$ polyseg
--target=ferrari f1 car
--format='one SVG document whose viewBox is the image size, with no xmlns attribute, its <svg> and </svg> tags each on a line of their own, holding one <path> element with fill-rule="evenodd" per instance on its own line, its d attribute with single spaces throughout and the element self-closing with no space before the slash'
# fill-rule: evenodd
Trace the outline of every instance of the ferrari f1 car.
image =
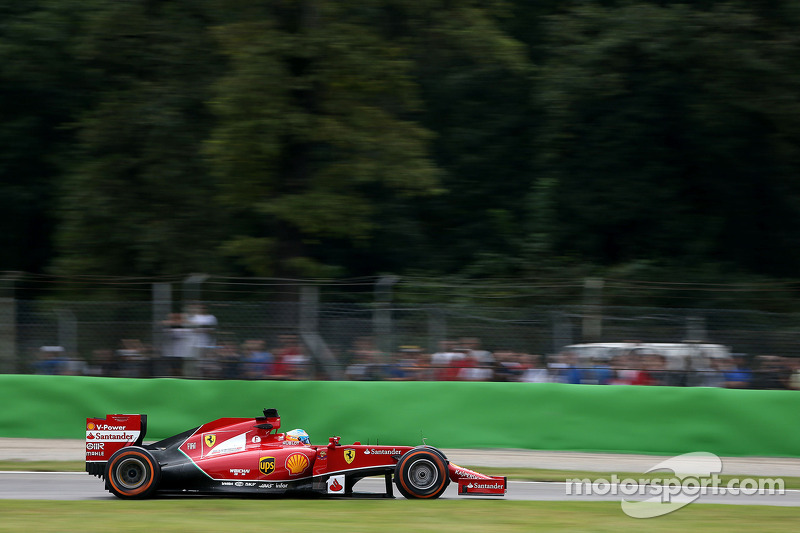
<svg viewBox="0 0 800 533">
<path fill-rule="evenodd" d="M 458 495 L 482 495 L 503 496 L 507 489 L 506 477 L 484 475 L 451 463 L 441 451 L 431 446 L 393 446 L 361 444 L 342 445 L 338 436 L 330 437 L 327 445 L 311 445 L 307 438 L 292 440 L 289 433 L 278 433 L 281 423 L 277 409 L 265 409 L 262 416 L 254 418 L 221 418 L 155 443 L 144 444 L 147 418 L 145 414 L 127 415 L 108 415 L 104 418 L 88 418 L 86 422 L 86 472 L 104 479 L 106 490 L 123 499 L 147 498 L 159 494 L 279 495 L 308 492 L 326 495 L 358 496 L 353 487 L 362 478 L 384 475 L 385 493 L 370 495 L 393 498 L 393 483 L 405 498 L 431 499 L 440 497 L 451 482 L 458 484 Z"/>
</svg>

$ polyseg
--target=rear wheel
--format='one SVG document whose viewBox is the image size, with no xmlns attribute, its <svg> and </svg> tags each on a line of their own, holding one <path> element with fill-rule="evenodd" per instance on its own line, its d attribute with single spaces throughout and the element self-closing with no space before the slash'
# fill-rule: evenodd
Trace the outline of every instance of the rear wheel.
<svg viewBox="0 0 800 533">
<path fill-rule="evenodd" d="M 448 469 L 446 461 L 438 451 L 423 447 L 413 449 L 401 457 L 396 466 L 394 480 L 399 491 L 407 498 L 417 498 L 430 499 L 439 498 L 449 484 Z"/>
<path fill-rule="evenodd" d="M 107 464 L 105 475 L 108 490 L 120 498 L 128 499 L 141 498 L 146 498 L 152 495 L 157 488 L 160 478 L 160 466 L 149 451 L 136 447 L 126 447 L 116 452 L 110 459 Z"/>
</svg>

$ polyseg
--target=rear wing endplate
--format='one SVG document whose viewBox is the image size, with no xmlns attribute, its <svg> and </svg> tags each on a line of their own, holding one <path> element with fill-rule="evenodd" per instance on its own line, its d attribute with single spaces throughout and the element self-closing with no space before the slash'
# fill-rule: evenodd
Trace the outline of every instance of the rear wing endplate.
<svg viewBox="0 0 800 533">
<path fill-rule="evenodd" d="M 93 475 L 102 476 L 108 459 L 118 450 L 127 446 L 141 446 L 146 433 L 147 415 L 141 414 L 112 414 L 102 418 L 86 418 L 86 425 L 85 449 L 86 455 L 86 471 Z"/>
</svg>

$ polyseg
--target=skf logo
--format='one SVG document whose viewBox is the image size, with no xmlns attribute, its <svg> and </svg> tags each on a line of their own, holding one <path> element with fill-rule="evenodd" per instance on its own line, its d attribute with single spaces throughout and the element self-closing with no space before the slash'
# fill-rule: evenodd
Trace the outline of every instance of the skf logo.
<svg viewBox="0 0 800 533">
<path fill-rule="evenodd" d="M 216 441 L 216 435 L 214 434 L 208 434 L 210 435 L 205 435 L 204 440 L 206 446 L 210 448 L 213 447 Z"/>
<path fill-rule="evenodd" d="M 262 457 L 259 461 L 259 470 L 262 474 L 267 475 L 271 474 L 275 469 L 275 457 Z"/>
<path fill-rule="evenodd" d="M 356 451 L 353 449 L 345 449 L 344 452 L 344 458 L 347 463 L 350 464 L 354 461 L 356 455 Z"/>
<path fill-rule="evenodd" d="M 309 465 L 309 460 L 304 454 L 300 453 L 296 453 L 289 456 L 286 461 L 286 469 L 289 471 L 290 475 L 298 475 L 302 473 Z"/>
</svg>

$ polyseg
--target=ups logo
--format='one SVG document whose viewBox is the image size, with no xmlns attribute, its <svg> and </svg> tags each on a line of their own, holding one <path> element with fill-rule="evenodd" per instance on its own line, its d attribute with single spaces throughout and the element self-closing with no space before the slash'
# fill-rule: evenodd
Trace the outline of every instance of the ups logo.
<svg viewBox="0 0 800 533">
<path fill-rule="evenodd" d="M 271 474 L 275 469 L 275 457 L 261 457 L 259 463 L 259 471 L 265 475 Z"/>
</svg>

